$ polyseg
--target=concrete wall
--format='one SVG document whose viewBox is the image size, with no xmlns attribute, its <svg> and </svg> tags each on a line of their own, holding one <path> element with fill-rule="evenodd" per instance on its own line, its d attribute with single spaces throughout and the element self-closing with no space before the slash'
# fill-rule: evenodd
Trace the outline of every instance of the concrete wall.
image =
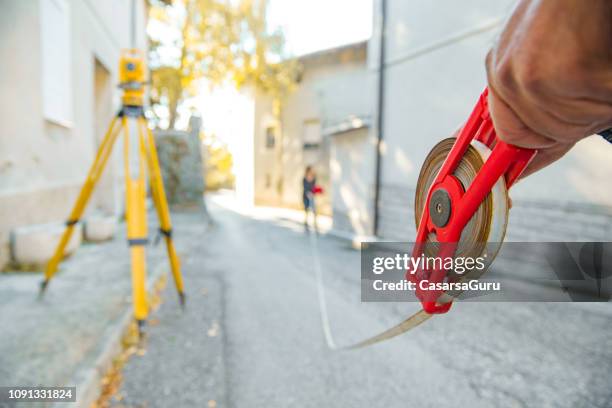
<svg viewBox="0 0 612 408">
<path fill-rule="evenodd" d="M 333 210 L 333 227 L 336 232 L 352 235 L 369 236 L 373 234 L 373 202 L 374 196 L 373 191 L 375 175 L 375 137 L 365 128 L 336 134 L 331 137 L 331 161 L 330 161 Z"/>
<path fill-rule="evenodd" d="M 0 266 L 6 263 L 8 256 L 8 236 L 11 229 L 20 225 L 63 220 L 67 215 L 92 161 L 100 139 L 102 125 L 119 105 L 118 93 L 114 88 L 117 81 L 117 66 L 120 49 L 129 46 L 129 0 L 98 1 L 88 0 L 67 0 L 69 20 L 70 96 L 72 100 L 71 124 L 58 125 L 45 119 L 42 106 L 42 81 L 40 0 L 17 1 L 0 0 L 0 59 L 4 62 L 0 66 L 0 122 L 2 126 L 0 133 Z M 144 26 L 145 18 L 145 1 L 138 1 L 138 14 L 139 25 L 137 46 L 146 47 Z M 98 195 L 89 208 L 101 206 L 107 211 L 117 211 L 113 203 Z M 107 180 L 104 189 L 115 195 L 115 183 Z M 109 168 L 117 164 L 117 159 L 112 159 Z M 104 98 L 104 103 L 96 102 L 96 97 Z M 107 72 L 105 79 L 100 70 Z"/>
<path fill-rule="evenodd" d="M 381 235 L 390 238 L 414 239 L 414 223 L 412 209 L 414 190 L 422 162 L 429 151 L 438 141 L 451 135 L 467 118 L 486 82 L 484 63 L 485 55 L 512 9 L 513 1 L 468 0 L 460 2 L 449 0 L 432 2 L 425 0 L 387 0 L 388 14 L 384 131 L 381 200 Z M 612 146 L 596 138 L 583 141 L 563 160 L 518 184 L 512 191 L 515 207 L 528 206 L 535 202 L 561 209 L 566 208 L 587 213 L 596 212 L 609 212 L 612 205 L 612 190 L 606 175 L 612 173 Z M 369 64 L 373 77 L 377 76 L 380 23 L 380 0 L 375 1 L 375 31 L 369 52 Z M 564 212 L 560 210 L 558 223 L 566 223 Z M 520 217 L 525 211 L 512 211 L 512 218 Z"/>
</svg>

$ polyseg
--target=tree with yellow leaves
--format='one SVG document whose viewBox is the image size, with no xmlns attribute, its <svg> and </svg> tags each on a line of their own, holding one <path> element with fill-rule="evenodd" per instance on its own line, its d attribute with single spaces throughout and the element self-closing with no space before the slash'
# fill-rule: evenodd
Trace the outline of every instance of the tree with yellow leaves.
<svg viewBox="0 0 612 408">
<path fill-rule="evenodd" d="M 179 103 L 186 97 L 194 94 L 198 79 L 204 78 L 214 85 L 232 80 L 236 87 L 251 86 L 273 98 L 277 103 L 294 87 L 298 70 L 298 63 L 293 59 L 287 59 L 284 54 L 284 39 L 281 31 L 269 32 L 266 23 L 267 0 L 175 0 L 173 5 L 169 6 L 163 3 L 153 3 L 150 12 L 150 21 L 166 34 L 151 39 L 150 59 L 152 68 L 152 81 L 151 100 L 153 105 L 165 104 L 169 111 L 169 128 L 175 127 Z"/>
</svg>

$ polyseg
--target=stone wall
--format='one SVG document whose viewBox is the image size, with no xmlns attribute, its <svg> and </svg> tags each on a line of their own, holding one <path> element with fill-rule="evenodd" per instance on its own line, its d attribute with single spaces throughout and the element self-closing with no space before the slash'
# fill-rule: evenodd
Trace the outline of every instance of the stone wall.
<svg viewBox="0 0 612 408">
<path fill-rule="evenodd" d="M 167 131 L 156 131 L 155 137 L 168 203 L 173 207 L 193 207 L 202 205 L 205 186 L 204 181 L 200 141 L 198 134 L 173 130 Z"/>
</svg>

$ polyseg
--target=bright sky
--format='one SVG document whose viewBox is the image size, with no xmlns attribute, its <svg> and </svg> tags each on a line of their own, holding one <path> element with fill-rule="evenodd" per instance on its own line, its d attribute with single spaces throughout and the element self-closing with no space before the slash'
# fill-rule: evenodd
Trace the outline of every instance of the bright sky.
<svg viewBox="0 0 612 408">
<path fill-rule="evenodd" d="M 367 39 L 371 36 L 372 28 L 372 0 L 270 0 L 268 14 L 268 23 L 270 28 L 280 27 L 284 32 L 286 40 L 286 48 L 292 55 L 300 55 L 323 49 L 330 48 Z"/>
</svg>

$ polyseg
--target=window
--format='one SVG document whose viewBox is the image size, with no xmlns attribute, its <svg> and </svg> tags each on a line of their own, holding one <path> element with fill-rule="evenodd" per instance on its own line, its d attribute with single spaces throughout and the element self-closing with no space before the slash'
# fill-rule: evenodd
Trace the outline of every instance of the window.
<svg viewBox="0 0 612 408">
<path fill-rule="evenodd" d="M 276 136 L 276 132 L 275 127 L 270 126 L 272 127 L 267 127 L 265 133 L 265 144 L 266 148 L 271 149 L 275 148 Z"/>
<path fill-rule="evenodd" d="M 271 188 L 272 184 L 272 178 L 270 174 L 268 173 L 266 173 L 265 178 L 265 188 L 267 189 Z"/>
<path fill-rule="evenodd" d="M 71 126 L 72 118 L 71 58 L 70 35 L 70 21 L 69 8 L 66 0 L 39 0 L 40 14 L 42 77 L 42 94 L 43 114 L 45 119 L 64 126 Z"/>
<path fill-rule="evenodd" d="M 304 122 L 303 135 L 303 144 L 304 150 L 318 149 L 321 146 L 322 138 L 319 120 L 309 120 Z"/>
</svg>

